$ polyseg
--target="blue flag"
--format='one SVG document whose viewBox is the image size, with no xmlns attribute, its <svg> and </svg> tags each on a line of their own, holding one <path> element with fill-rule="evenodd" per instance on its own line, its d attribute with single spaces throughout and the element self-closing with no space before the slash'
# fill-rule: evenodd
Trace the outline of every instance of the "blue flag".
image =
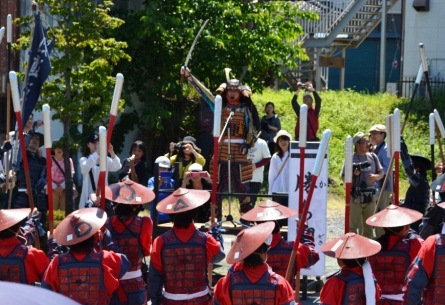
<svg viewBox="0 0 445 305">
<path fill-rule="evenodd" d="M 46 38 L 46 31 L 43 27 L 40 17 L 40 12 L 35 14 L 34 13 L 35 21 L 35 25 L 31 48 L 30 50 L 27 74 L 26 85 L 24 92 L 24 101 L 22 117 L 23 126 L 25 125 L 29 117 L 33 111 L 40 95 L 43 84 L 49 75 L 51 70 L 51 66 L 49 56 L 53 46 L 53 40 L 48 42 Z"/>
</svg>

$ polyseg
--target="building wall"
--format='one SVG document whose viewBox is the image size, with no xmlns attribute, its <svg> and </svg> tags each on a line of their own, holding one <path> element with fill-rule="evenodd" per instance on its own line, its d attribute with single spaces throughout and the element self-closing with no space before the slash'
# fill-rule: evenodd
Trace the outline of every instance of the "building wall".
<svg viewBox="0 0 445 305">
<path fill-rule="evenodd" d="M 403 77 L 416 77 L 420 64 L 419 43 L 423 43 L 429 67 L 429 73 L 431 77 L 445 77 L 445 41 L 444 37 L 445 25 L 445 20 L 444 16 L 445 8 L 445 0 L 429 0 L 430 4 L 430 9 L 426 12 L 420 12 L 415 10 L 412 6 L 413 0 L 405 0 L 405 29 L 404 52 Z"/>
</svg>

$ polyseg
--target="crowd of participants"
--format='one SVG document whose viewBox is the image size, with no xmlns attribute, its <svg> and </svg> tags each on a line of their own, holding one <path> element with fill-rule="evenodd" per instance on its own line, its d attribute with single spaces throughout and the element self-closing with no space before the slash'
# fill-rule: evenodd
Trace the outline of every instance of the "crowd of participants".
<svg viewBox="0 0 445 305">
<path fill-rule="evenodd" d="M 283 221 L 296 216 L 297 212 L 288 207 L 287 198 L 276 194 L 288 193 L 290 140 L 298 139 L 300 125 L 296 119 L 295 137 L 282 128 L 272 102 L 267 102 L 261 121 L 251 98 L 251 91 L 237 80 L 229 79 L 215 91 L 223 97 L 221 129 L 228 127 L 218 151 L 212 154 L 208 142 L 202 142 L 202 151 L 194 137 L 187 136 L 177 143 L 172 142 L 168 152 L 155 160 L 155 176 L 148 178 L 146 148 L 142 141 L 135 141 L 123 161 L 115 154 L 111 143 L 107 148 L 107 172 L 116 172 L 119 182 L 105 187 L 105 204 L 96 196 L 99 176 L 99 137 L 93 134 L 88 138 L 79 163 L 82 176 L 82 190 L 72 189 L 80 208 L 65 217 L 51 233 L 41 229 L 47 222 L 47 188 L 52 187 L 54 209 L 65 210 L 65 167 L 62 145 L 56 141 L 53 145 L 51 186 L 46 185 L 46 162 L 39 148 L 43 141 L 31 116 L 25 127 L 25 144 L 36 210 L 30 210 L 23 165 L 18 151 L 15 186 L 6 195 L 4 209 L 0 210 L 0 280 L 32 285 L 38 284 L 83 304 L 181 304 L 293 304 L 298 298 L 294 290 L 300 268 L 309 268 L 319 260 L 319 254 L 315 249 L 313 232 L 304 225 L 301 241 L 287 242 L 280 233 Z M 353 138 L 354 150 L 350 232 L 324 244 L 321 252 L 336 258 L 341 269 L 326 279 L 320 294 L 320 304 L 444 304 L 445 299 L 440 278 L 445 275 L 441 266 L 445 237 L 442 226 L 445 206 L 445 193 L 431 192 L 426 173 L 432 167 L 430 161 L 421 155 L 409 154 L 405 141 L 401 137 L 401 160 L 410 184 L 403 202 L 393 203 L 393 182 L 385 140 L 387 133 L 385 125 L 376 124 L 366 132 L 357 132 Z M 239 233 L 226 258 L 231 267 L 213 288 L 208 276 L 209 264 L 218 263 L 226 256 L 219 222 L 211 218 L 210 191 L 213 183 L 217 183 L 219 194 L 229 191 L 232 184 L 238 197 L 241 220 L 246 228 Z M 291 102 L 297 116 L 300 112 L 298 95 L 304 87 L 303 102 L 308 106 L 307 141 L 317 141 L 318 120 L 322 101 L 311 82 L 299 85 Z M 153 220 L 143 212 L 145 203 L 158 222 L 173 222 L 173 228 L 153 239 Z M 436 169 L 439 176 L 431 185 L 431 190 L 445 190 L 445 181 L 442 164 L 438 163 Z M 272 199 L 256 201 L 266 175 L 269 187 L 267 192 Z M 47 233 L 47 253 L 32 246 L 35 240 Z M 185 68 L 181 72 L 201 94 L 200 82 Z M 203 94 L 203 106 L 209 106 L 215 101 Z M 5 141 L 1 152 L 13 150 L 14 146 Z M 211 167 L 213 155 L 218 158 L 218 169 Z M 196 228 L 195 223 L 209 223 L 208 227 Z M 70 173 L 74 176 L 74 167 L 70 159 Z M 214 140 L 201 134 L 198 139 Z M 220 210 L 216 220 L 221 220 L 221 204 Z"/>
</svg>

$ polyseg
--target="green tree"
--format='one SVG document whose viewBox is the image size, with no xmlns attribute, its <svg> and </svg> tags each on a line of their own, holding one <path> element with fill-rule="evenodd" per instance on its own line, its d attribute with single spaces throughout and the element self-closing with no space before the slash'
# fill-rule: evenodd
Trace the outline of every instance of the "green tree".
<svg viewBox="0 0 445 305">
<path fill-rule="evenodd" d="M 55 39 L 56 43 L 51 55 L 51 61 L 52 67 L 51 76 L 44 85 L 42 91 L 42 101 L 49 104 L 50 108 L 56 111 L 52 119 L 59 119 L 63 124 L 63 140 L 65 148 L 65 168 L 70 168 L 69 162 L 70 150 L 76 147 L 71 143 L 84 143 L 87 136 L 101 124 L 106 126 L 113 93 L 114 81 L 113 73 L 116 65 L 122 60 L 128 62 L 132 59 L 125 51 L 128 43 L 115 40 L 114 35 L 115 30 L 123 25 L 124 21 L 110 15 L 113 1 L 101 1 L 97 5 L 95 1 L 85 0 L 38 0 L 37 4 L 42 14 L 42 19 L 50 23 L 51 27 L 48 32 L 48 39 Z M 72 190 L 73 182 L 69 171 L 65 171 L 67 214 L 73 210 Z M 23 32 L 16 46 L 25 50 L 29 45 L 30 37 L 29 32 Z M 22 29 L 29 28 L 32 19 L 28 16 L 20 20 Z M 82 132 L 77 131 L 80 125 Z M 123 100 L 119 107 L 123 108 Z"/>
<path fill-rule="evenodd" d="M 165 151 L 172 140 L 178 140 L 188 133 L 193 135 L 196 131 L 193 116 L 196 112 L 198 97 L 189 87 L 180 85 L 180 68 L 183 64 L 196 34 L 205 20 L 210 19 L 208 24 L 201 35 L 189 63 L 189 69 L 212 91 L 221 83 L 225 81 L 224 68 L 229 67 L 233 69 L 232 77 L 241 78 L 243 68 L 247 70 L 243 82 L 257 92 L 261 92 L 263 88 L 271 84 L 267 80 L 282 78 L 282 66 L 295 67 L 297 58 L 305 58 L 305 51 L 297 41 L 304 30 L 295 20 L 319 18 L 315 13 L 299 11 L 297 2 L 283 1 L 275 1 L 252 3 L 247 1 L 183 0 L 173 1 L 151 0 L 145 2 L 145 9 L 138 11 L 129 11 L 124 9 L 115 13 L 127 22 L 119 29 L 120 39 L 128 42 L 130 55 L 133 59 L 133 63 L 119 67 L 126 77 L 126 89 L 132 92 L 140 103 L 128 117 L 121 116 L 121 126 L 136 125 L 140 130 L 141 137 L 148 144 L 148 151 L 153 152 L 152 160 Z"/>
</svg>

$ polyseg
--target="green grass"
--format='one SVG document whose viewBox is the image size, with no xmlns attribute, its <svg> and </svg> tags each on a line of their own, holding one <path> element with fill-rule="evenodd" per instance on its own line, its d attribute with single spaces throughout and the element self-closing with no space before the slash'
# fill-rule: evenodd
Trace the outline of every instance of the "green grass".
<svg viewBox="0 0 445 305">
<path fill-rule="evenodd" d="M 322 104 L 319 121 L 320 125 L 318 135 L 319 139 L 325 129 L 330 129 L 332 133 L 329 149 L 329 179 L 334 182 L 329 188 L 330 195 L 344 196 L 344 186 L 340 178 L 340 174 L 344 158 L 344 143 L 348 135 L 353 136 L 357 131 L 367 132 L 373 124 L 385 124 L 386 116 L 393 113 L 394 109 L 398 108 L 401 113 L 401 122 L 403 123 L 409 103 L 408 99 L 399 98 L 389 94 L 375 94 L 359 93 L 351 90 L 337 91 L 328 91 L 318 92 L 322 100 Z M 430 102 L 423 100 L 415 100 L 409 117 L 403 133 L 410 153 L 419 153 L 430 158 L 430 151 L 428 127 L 428 116 L 431 111 Z M 275 105 L 275 111 L 280 117 L 282 128 L 293 134 L 297 117 L 292 108 L 291 103 L 293 92 L 286 90 L 276 91 L 268 88 L 261 94 L 254 94 L 253 99 L 261 118 L 264 113 L 265 104 L 271 100 Z M 443 115 L 445 95 L 439 93 L 434 98 L 436 109 Z M 400 171 L 400 193 L 402 198 L 407 187 L 406 176 L 401 166 Z M 439 150 L 436 140 L 435 155 L 435 161 L 439 160 Z M 301 103 L 301 92 L 299 102 Z"/>
</svg>

